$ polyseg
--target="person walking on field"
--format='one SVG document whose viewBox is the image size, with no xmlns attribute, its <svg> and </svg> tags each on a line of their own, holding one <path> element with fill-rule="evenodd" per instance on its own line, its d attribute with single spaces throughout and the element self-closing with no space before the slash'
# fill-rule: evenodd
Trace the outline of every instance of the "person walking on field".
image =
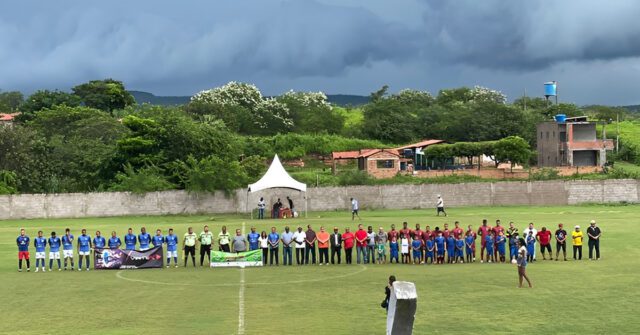
<svg viewBox="0 0 640 335">
<path fill-rule="evenodd" d="M 518 243 L 519 248 L 518 253 L 517 262 L 517 266 L 519 278 L 519 288 L 522 288 L 523 284 L 523 279 L 526 279 L 530 289 L 533 287 L 531 282 L 529 278 L 526 273 L 527 259 L 528 255 L 527 254 L 527 249 L 525 246 L 525 242 L 524 238 L 519 238 Z"/>
<path fill-rule="evenodd" d="M 588 239 L 589 255 L 589 260 L 600 260 L 600 253 L 599 244 L 601 233 L 600 228 L 596 226 L 596 221 L 591 219 L 590 226 L 587 230 Z M 593 256 L 593 252 L 594 248 L 596 253 L 595 258 Z"/>
<path fill-rule="evenodd" d="M 350 199 L 351 203 L 352 217 L 352 221 L 354 220 L 356 216 L 357 216 L 360 221 L 361 219 L 358 214 L 359 208 L 359 204 L 357 199 L 353 198 Z"/>
<path fill-rule="evenodd" d="M 442 195 L 437 195 L 437 201 L 436 205 L 437 211 L 437 216 L 439 216 L 441 212 L 442 213 L 443 213 L 446 218 L 447 214 L 444 207 L 444 202 L 441 196 Z"/>
<path fill-rule="evenodd" d="M 582 250 L 583 234 L 580 229 L 580 225 L 575 225 L 575 229 L 572 233 L 573 249 L 573 256 L 574 260 L 581 260 L 582 256 Z"/>
<path fill-rule="evenodd" d="M 556 261 L 560 260 L 559 259 L 559 253 L 562 248 L 563 255 L 564 257 L 564 261 L 567 261 L 566 254 L 566 246 L 567 232 L 563 229 L 563 225 L 561 222 L 558 226 L 558 228 L 555 232 L 556 244 Z"/>
<path fill-rule="evenodd" d="M 184 234 L 183 242 L 184 258 L 184 267 L 186 267 L 189 254 L 191 255 L 192 262 L 194 269 L 196 265 L 195 258 L 195 252 L 197 237 L 193 231 L 193 227 L 188 227 L 188 232 Z"/>
</svg>

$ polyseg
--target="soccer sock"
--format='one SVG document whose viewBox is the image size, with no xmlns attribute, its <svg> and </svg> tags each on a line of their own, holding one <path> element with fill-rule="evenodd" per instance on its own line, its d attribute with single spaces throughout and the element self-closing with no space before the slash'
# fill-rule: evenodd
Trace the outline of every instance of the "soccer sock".
<svg viewBox="0 0 640 335">
<path fill-rule="evenodd" d="M 174 257 L 174 262 L 177 266 L 177 262 L 178 258 L 176 257 Z"/>
<path fill-rule="evenodd" d="M 90 259 L 88 255 L 84 257 L 86 257 L 86 268 L 89 269 L 90 267 Z"/>
<path fill-rule="evenodd" d="M 64 264 L 65 270 L 67 268 L 68 260 L 68 258 L 64 258 Z"/>
<path fill-rule="evenodd" d="M 83 256 L 80 256 L 79 259 L 79 269 L 83 268 L 82 267 L 83 261 Z"/>
<path fill-rule="evenodd" d="M 22 259 L 19 259 L 19 269 L 22 269 Z"/>
<path fill-rule="evenodd" d="M 49 269 L 52 269 L 53 263 L 53 259 L 50 259 L 49 264 Z M 59 263 L 59 260 L 58 261 Z"/>
<path fill-rule="evenodd" d="M 170 265 L 170 262 L 171 258 L 169 257 L 167 257 L 167 265 Z"/>
<path fill-rule="evenodd" d="M 71 264 L 71 268 L 75 267 L 74 266 L 74 261 L 72 257 L 70 260 Z"/>
<path fill-rule="evenodd" d="M 187 263 L 188 257 L 185 256 L 184 261 L 184 267 L 186 267 Z"/>
<path fill-rule="evenodd" d="M 57 259 L 58 268 L 60 269 L 61 267 L 61 260 L 59 259 Z"/>
<path fill-rule="evenodd" d="M 26 259 L 27 268 L 30 268 L 30 259 Z"/>
<path fill-rule="evenodd" d="M 196 265 L 195 260 L 195 256 L 192 256 L 192 261 L 194 268 Z"/>
</svg>

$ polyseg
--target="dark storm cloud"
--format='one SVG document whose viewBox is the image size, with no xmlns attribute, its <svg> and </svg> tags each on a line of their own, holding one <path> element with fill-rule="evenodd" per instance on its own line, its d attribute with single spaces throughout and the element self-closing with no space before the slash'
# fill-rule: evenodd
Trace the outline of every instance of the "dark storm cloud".
<svg viewBox="0 0 640 335">
<path fill-rule="evenodd" d="M 439 52 L 433 53 L 439 61 L 445 63 L 460 63 L 485 68 L 518 70 L 541 69 L 560 62 L 575 61 L 611 60 L 640 55 L 640 20 L 636 17 L 640 11 L 640 2 L 623 0 L 617 1 L 504 1 L 494 0 L 472 1 L 439 1 L 428 2 L 424 15 L 428 45 Z"/>
</svg>

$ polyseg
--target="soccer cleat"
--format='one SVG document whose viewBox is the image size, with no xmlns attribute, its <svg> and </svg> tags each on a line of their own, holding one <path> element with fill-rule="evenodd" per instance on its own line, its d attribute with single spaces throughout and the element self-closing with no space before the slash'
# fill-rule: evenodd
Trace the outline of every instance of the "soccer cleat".
<svg viewBox="0 0 640 335">
<path fill-rule="evenodd" d="M 175 265 L 175 268 L 178 268 L 178 265 Z"/>
<path fill-rule="evenodd" d="M 480 263 L 483 263 L 483 260 L 480 260 Z"/>
<path fill-rule="evenodd" d="M 49 271 L 50 272 L 53 270 L 50 268 Z M 59 270 L 60 270 L 60 269 L 59 268 Z"/>
<path fill-rule="evenodd" d="M 166 268 L 169 268 L 171 266 L 167 265 L 166 264 Z"/>
<path fill-rule="evenodd" d="M 89 271 L 91 269 L 87 268 L 86 271 Z"/>
<path fill-rule="evenodd" d="M 30 268 L 27 268 L 27 272 L 30 272 Z"/>
<path fill-rule="evenodd" d="M 61 271 L 60 267 L 58 270 L 59 271 Z M 66 270 L 66 269 L 65 268 L 65 270 Z"/>
<path fill-rule="evenodd" d="M 80 267 L 78 270 L 79 272 L 83 270 L 81 269 Z"/>
<path fill-rule="evenodd" d="M 35 271 L 36 273 L 39 272 L 39 269 L 36 267 Z"/>
<path fill-rule="evenodd" d="M 22 269 L 18 269 L 18 272 L 22 272 Z"/>
<path fill-rule="evenodd" d="M 45 272 L 46 271 L 44 266 L 43 268 L 42 266 L 42 271 Z"/>
</svg>

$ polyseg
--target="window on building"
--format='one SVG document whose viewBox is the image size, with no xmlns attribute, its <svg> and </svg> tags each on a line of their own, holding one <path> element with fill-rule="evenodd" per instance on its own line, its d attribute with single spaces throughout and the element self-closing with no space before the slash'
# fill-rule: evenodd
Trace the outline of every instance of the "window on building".
<svg viewBox="0 0 640 335">
<path fill-rule="evenodd" d="M 540 139 L 544 138 L 543 137 L 543 133 L 541 130 L 540 135 Z"/>
<path fill-rule="evenodd" d="M 394 160 L 377 160 L 377 168 L 380 169 L 390 169 L 394 168 Z"/>
</svg>

